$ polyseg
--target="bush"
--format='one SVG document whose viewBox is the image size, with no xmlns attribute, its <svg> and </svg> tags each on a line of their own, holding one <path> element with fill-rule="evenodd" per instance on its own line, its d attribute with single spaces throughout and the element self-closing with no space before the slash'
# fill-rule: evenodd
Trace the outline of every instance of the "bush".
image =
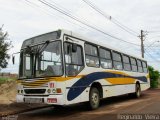
<svg viewBox="0 0 160 120">
<path fill-rule="evenodd" d="M 150 82 L 151 88 L 158 88 L 159 82 L 158 84 L 158 80 L 151 80 Z"/>
<path fill-rule="evenodd" d="M 158 80 L 160 78 L 160 74 L 159 71 L 155 70 L 154 69 L 153 67 L 149 66 L 149 68 L 148 66 L 150 79 L 151 81 L 150 82 L 151 88 L 158 88 L 158 83 L 159 85 Z"/>
</svg>

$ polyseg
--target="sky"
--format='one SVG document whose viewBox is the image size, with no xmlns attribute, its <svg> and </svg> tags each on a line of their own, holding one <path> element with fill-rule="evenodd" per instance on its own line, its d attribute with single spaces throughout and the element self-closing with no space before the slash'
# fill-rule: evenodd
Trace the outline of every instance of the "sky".
<svg viewBox="0 0 160 120">
<path fill-rule="evenodd" d="M 14 53 L 19 52 L 23 41 L 34 36 L 53 31 L 59 29 L 65 29 L 70 30 L 79 34 L 87 38 L 97 40 L 100 42 L 105 43 L 112 47 L 136 56 L 141 56 L 140 42 L 141 42 L 138 36 L 140 35 L 140 30 L 143 30 L 146 35 L 144 42 L 145 48 L 145 59 L 149 62 L 147 63 L 155 68 L 155 69 L 160 70 L 160 42 L 157 41 L 160 39 L 160 0 L 97 0 L 88 0 L 91 2 L 104 12 L 106 16 L 111 16 L 112 20 L 106 18 L 97 12 L 82 0 L 45 0 L 48 2 L 64 10 L 70 14 L 77 17 L 80 20 L 84 21 L 89 24 L 107 33 L 129 42 L 136 44 L 138 44 L 138 46 L 131 44 L 126 43 L 120 40 L 114 39 L 82 24 L 48 7 L 41 3 L 37 0 L 0 0 L 0 26 L 4 23 L 3 32 L 7 31 L 9 34 L 9 39 L 14 47 L 7 52 L 11 55 Z M 12 63 L 10 58 L 7 68 L 1 70 L 1 72 L 5 72 L 18 73 L 19 55 L 15 55 L 16 61 L 14 65 Z M 131 34 L 125 31 L 113 23 L 113 19 L 117 20 L 117 21 L 126 26 L 130 29 L 135 32 Z"/>
</svg>

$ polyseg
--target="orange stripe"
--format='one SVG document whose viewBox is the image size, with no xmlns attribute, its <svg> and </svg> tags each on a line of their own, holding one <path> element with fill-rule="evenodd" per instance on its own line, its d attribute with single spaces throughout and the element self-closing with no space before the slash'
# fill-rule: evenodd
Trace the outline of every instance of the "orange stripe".
<svg viewBox="0 0 160 120">
<path fill-rule="evenodd" d="M 135 83 L 135 79 L 133 78 L 107 78 L 104 80 L 106 80 L 112 84 L 130 84 Z"/>
</svg>

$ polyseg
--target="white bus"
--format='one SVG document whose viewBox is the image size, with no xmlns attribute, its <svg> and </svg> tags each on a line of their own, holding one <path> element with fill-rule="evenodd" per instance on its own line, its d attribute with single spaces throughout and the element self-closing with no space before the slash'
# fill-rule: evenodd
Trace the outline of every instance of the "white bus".
<svg viewBox="0 0 160 120">
<path fill-rule="evenodd" d="M 17 81 L 18 86 L 17 95 L 17 102 L 36 103 L 41 103 L 63 106 L 83 102 L 87 102 L 91 109 L 95 109 L 99 107 L 100 100 L 104 98 L 126 94 L 131 94 L 138 98 L 140 96 L 141 92 L 149 88 L 150 86 L 149 74 L 147 68 L 147 63 L 144 59 L 137 57 L 131 55 L 112 48 L 108 46 L 108 42 L 102 44 L 97 41 L 86 39 L 81 36 L 70 31 L 64 30 L 59 30 L 44 34 L 28 39 L 24 41 L 20 51 L 19 79 Z"/>
</svg>

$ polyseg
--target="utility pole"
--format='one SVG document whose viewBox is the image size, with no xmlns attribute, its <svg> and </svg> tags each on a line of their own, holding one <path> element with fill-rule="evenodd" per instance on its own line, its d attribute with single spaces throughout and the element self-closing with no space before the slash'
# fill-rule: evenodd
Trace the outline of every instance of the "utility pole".
<svg viewBox="0 0 160 120">
<path fill-rule="evenodd" d="M 144 32 L 145 31 L 141 30 L 141 36 L 140 34 L 141 44 L 141 53 L 143 59 L 144 57 L 144 43 L 143 45 L 144 37 Z"/>
</svg>

